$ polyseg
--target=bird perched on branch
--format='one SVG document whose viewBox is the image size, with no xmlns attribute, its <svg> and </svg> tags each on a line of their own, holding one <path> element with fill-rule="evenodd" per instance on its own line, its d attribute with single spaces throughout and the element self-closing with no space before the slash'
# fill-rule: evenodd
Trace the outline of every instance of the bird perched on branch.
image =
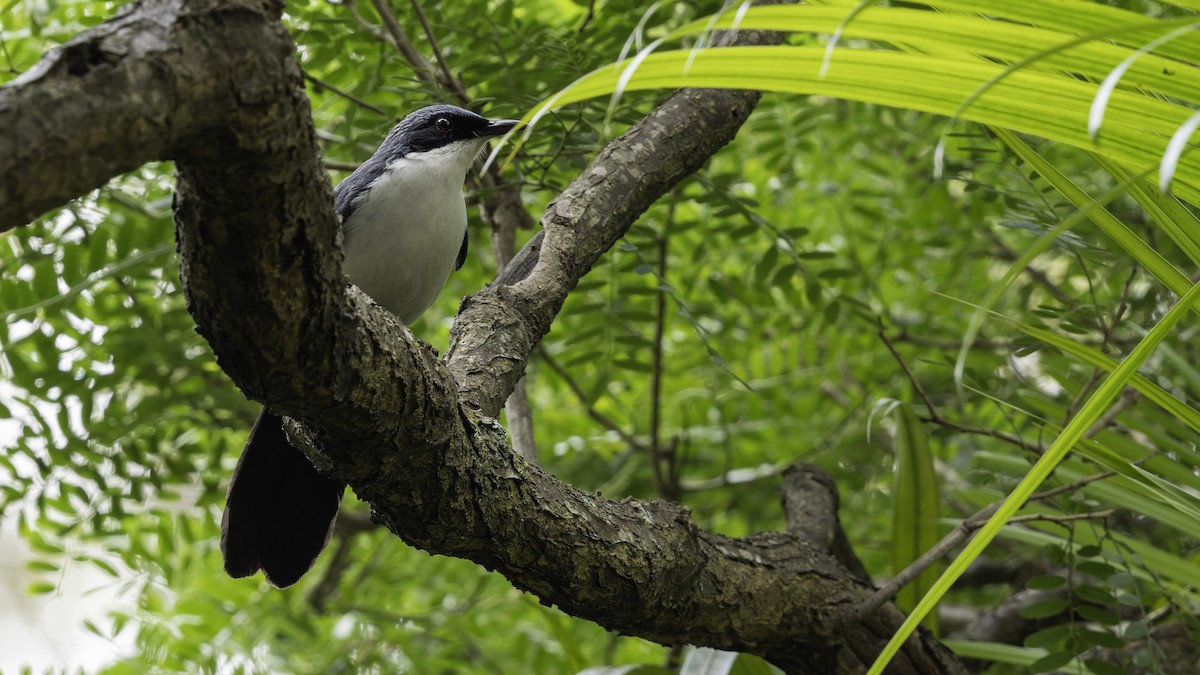
<svg viewBox="0 0 1200 675">
<path fill-rule="evenodd" d="M 335 207 L 342 220 L 345 271 L 351 281 L 407 325 L 412 323 L 434 302 L 452 270 L 460 269 L 468 253 L 467 214 L 462 188 L 467 172 L 490 138 L 505 134 L 519 123 L 514 120 L 492 120 L 452 105 L 436 105 L 412 112 L 393 128 L 374 155 L 335 188 Z M 345 485 L 318 472 L 305 455 L 289 444 L 280 417 L 265 406 L 255 423 L 231 479 L 222 524 L 221 547 L 226 572 L 234 577 L 246 577 L 262 569 L 269 583 L 282 588 L 293 584 L 310 569 L 330 537 Z"/>
</svg>

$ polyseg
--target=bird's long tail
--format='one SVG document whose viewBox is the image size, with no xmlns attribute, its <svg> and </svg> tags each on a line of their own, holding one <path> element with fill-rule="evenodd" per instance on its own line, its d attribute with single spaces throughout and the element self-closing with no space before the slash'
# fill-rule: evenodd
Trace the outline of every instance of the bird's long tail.
<svg viewBox="0 0 1200 675">
<path fill-rule="evenodd" d="M 221 547 L 226 573 L 235 578 L 249 576 L 262 569 L 268 581 L 279 589 L 290 586 L 309 570 L 329 540 L 345 486 L 320 474 L 303 453 L 291 446 L 283 429 L 283 419 L 264 407 L 255 424 L 232 476 L 222 520 Z"/>
</svg>

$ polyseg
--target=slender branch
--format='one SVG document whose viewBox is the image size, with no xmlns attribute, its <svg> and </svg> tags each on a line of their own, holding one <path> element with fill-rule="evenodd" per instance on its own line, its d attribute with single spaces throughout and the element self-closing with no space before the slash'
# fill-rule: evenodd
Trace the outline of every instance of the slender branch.
<svg viewBox="0 0 1200 675">
<path fill-rule="evenodd" d="M 877 317 L 876 320 L 878 329 L 877 334 L 889 351 L 899 364 L 914 390 L 923 401 L 930 413 L 930 415 L 936 419 L 940 419 L 937 408 L 905 361 L 898 352 L 887 335 L 881 318 Z"/>
<path fill-rule="evenodd" d="M 1006 500 L 1002 499 L 992 503 L 961 522 L 938 542 L 904 569 L 886 582 L 866 601 L 853 609 L 849 614 L 849 618 L 860 617 L 894 597 L 897 592 L 925 570 L 956 548 L 978 529 L 983 526 Z M 1080 479 L 1071 483 L 1031 495 L 1027 502 L 1044 500 L 1065 492 L 1076 490 L 1091 483 L 1115 476 L 1115 472 L 1107 471 Z M 1042 514 L 1030 514 L 1038 518 L 1023 516 L 1013 518 L 1008 522 L 1020 522 L 1039 519 L 1046 520 L 1057 518 L 1059 522 L 1078 518 L 1059 516 L 1042 517 Z"/>
<path fill-rule="evenodd" d="M 418 77 L 428 85 L 438 88 L 439 84 L 434 65 L 417 50 L 398 21 L 386 0 L 371 0 L 372 4 L 381 18 L 394 46 L 399 50 L 401 54 L 413 67 Z"/>
<path fill-rule="evenodd" d="M 917 346 L 938 349 L 959 349 L 962 344 L 961 340 L 941 340 L 912 333 L 907 326 L 900 326 L 899 333 L 892 339 L 897 342 L 906 342 Z M 1012 340 L 990 340 L 977 337 L 969 346 L 976 349 L 993 350 L 1012 350 L 1018 344 Z"/>
<path fill-rule="evenodd" d="M 9 51 L 6 40 L 5 40 L 3 31 L 0 31 L 0 51 L 2 51 L 6 62 L 6 70 L 12 74 L 17 75 L 21 74 L 22 71 L 13 66 L 11 54 Z"/>
<path fill-rule="evenodd" d="M 500 189 L 509 197 L 493 195 L 479 199 L 483 219 L 491 223 L 491 244 L 499 275 L 515 254 L 516 231 L 522 224 L 521 216 L 529 220 L 528 214 L 520 204 L 519 188 L 506 183 Z M 539 457 L 533 421 L 533 411 L 528 398 L 525 377 L 521 377 L 505 402 L 505 413 L 514 448 L 528 461 L 536 463 Z M 490 174 L 483 177 L 482 183 L 495 185 Z"/>
<path fill-rule="evenodd" d="M 317 78 L 304 70 L 303 75 L 305 79 L 320 88 L 326 89 L 341 97 L 346 99 L 363 108 L 385 117 L 392 117 L 388 113 L 381 108 L 366 101 L 329 83 Z"/>
<path fill-rule="evenodd" d="M 1028 264 L 1023 271 L 1034 281 L 1045 289 L 1057 300 L 1067 306 L 1075 305 L 1075 299 L 1056 284 L 1045 274 L 1045 273 Z M 997 249 L 995 256 L 1009 262 L 1015 262 L 1020 256 L 1005 244 L 997 234 L 989 229 L 985 232 Z"/>
<path fill-rule="evenodd" d="M 472 101 L 461 84 L 452 74 L 444 58 L 437 39 L 418 0 L 411 0 L 411 4 L 428 40 L 435 59 L 444 79 L 443 85 L 451 91 L 459 100 L 464 105 Z"/>
<path fill-rule="evenodd" d="M 689 480 L 680 482 L 680 492 L 697 492 L 710 490 L 777 477 L 786 467 L 770 465 L 764 465 L 756 468 L 731 469 L 714 478 Z M 737 480 L 731 480 L 730 475 L 734 470 L 744 475 Z"/>
<path fill-rule="evenodd" d="M 1113 471 L 1105 471 L 1100 473 L 1085 477 L 1058 487 L 1040 491 L 1030 496 L 1029 501 L 1044 501 L 1056 496 L 1077 490 L 1089 484 L 1110 478 L 1118 475 Z M 1000 501 L 994 505 L 998 508 Z"/>
<path fill-rule="evenodd" d="M 1035 454 L 1041 454 L 1042 449 L 1016 436 L 994 430 L 990 430 L 973 427 L 948 420 L 942 417 L 937 407 L 927 393 L 887 335 L 883 327 L 882 320 L 876 319 L 880 330 L 876 333 L 900 366 L 911 385 L 923 402 L 929 412 L 928 416 L 919 418 L 922 422 L 934 423 L 964 433 L 991 437 L 1024 449 Z"/>
<path fill-rule="evenodd" d="M 143 251 L 106 267 L 89 273 L 83 280 L 60 293 L 43 299 L 35 303 L 5 311 L 0 311 L 0 319 L 13 320 L 32 314 L 56 304 L 73 298 L 101 281 L 119 274 L 142 263 L 165 255 L 173 251 L 175 247 L 173 244 L 165 244 Z"/>
<path fill-rule="evenodd" d="M 859 616 L 891 598 L 904 586 L 926 569 L 954 549 L 991 517 L 1004 501 L 1000 500 L 986 507 L 961 523 L 933 547 L 879 588 L 869 601 L 854 610 L 851 616 Z M 929 410 L 930 416 L 921 420 L 955 429 L 961 432 L 993 437 L 1040 454 L 1041 450 L 1016 437 L 1000 432 L 969 427 L 945 420 L 885 333 L 880 320 L 879 337 L 899 364 L 913 388 Z M 1120 413 L 1137 399 L 1136 391 L 1128 390 L 1119 401 L 1115 404 L 1086 432 L 1085 437 L 1090 437 L 1110 424 Z M 1088 518 L 1111 517 L 1113 510 L 1093 513 L 1062 516 L 1035 514 L 1010 518 L 1009 523 L 1035 521 L 1066 522 Z M 1050 497 L 1114 475 L 1114 472 L 1105 472 L 1064 486 L 1032 495 L 1029 501 L 1046 499 Z"/>
<path fill-rule="evenodd" d="M 919 416 L 918 419 L 923 422 L 932 423 L 966 434 L 990 437 L 1020 448 L 1036 455 L 1040 455 L 1043 450 L 1040 445 L 1032 443 L 1014 435 L 999 431 L 970 426 L 948 420 L 937 414 L 936 416 Z"/>
<path fill-rule="evenodd" d="M 342 0 L 341 4 L 349 9 L 356 22 L 364 30 L 369 33 L 372 37 L 378 41 L 396 47 L 395 39 L 388 35 L 376 25 L 366 20 L 359 11 L 355 0 Z"/>
<path fill-rule="evenodd" d="M 1137 270 L 1135 266 L 1131 271 L 1124 285 L 1119 306 L 1115 311 L 1112 321 L 1107 323 L 1104 329 L 1102 339 L 1098 349 L 1102 352 L 1110 344 L 1116 329 L 1128 308 L 1129 296 L 1132 284 L 1136 277 Z M 1072 418 L 1092 388 L 1100 379 L 1105 371 L 1098 367 L 1094 367 L 1088 379 L 1064 414 L 1064 425 Z"/>
<path fill-rule="evenodd" d="M 631 447 L 645 454 L 650 454 L 650 448 L 625 431 L 622 427 L 613 420 L 593 407 L 584 391 L 556 360 L 546 352 L 545 348 L 539 347 L 537 352 L 541 360 L 551 368 L 568 387 L 585 408 L 588 415 L 606 429 L 615 433 Z"/>
<path fill-rule="evenodd" d="M 1105 510 L 1074 514 L 1057 515 L 1053 514 L 1028 514 L 1014 517 L 1008 520 L 1008 524 L 1014 524 L 1030 522 L 1047 522 L 1060 524 L 1084 520 L 1102 520 L 1110 518 L 1115 515 L 1117 509 L 1107 509 Z M 986 518 L 969 523 L 973 529 L 978 529 L 988 522 Z"/>
<path fill-rule="evenodd" d="M 589 0 L 587 13 L 576 30 L 576 33 L 580 34 L 583 33 L 595 16 L 595 4 L 596 0 Z"/>
<path fill-rule="evenodd" d="M 323 614 L 327 608 L 328 602 L 337 590 L 341 578 L 349 568 L 351 563 L 351 552 L 354 540 L 353 536 L 343 536 L 338 538 L 338 542 L 319 582 L 308 594 L 307 601 L 310 607 L 319 614 Z"/>
<path fill-rule="evenodd" d="M 1084 438 L 1092 438 L 1100 431 L 1112 425 L 1120 414 L 1133 405 L 1141 398 L 1141 394 L 1137 391 L 1131 388 L 1127 388 L 1122 391 L 1120 398 L 1108 408 L 1084 434 Z"/>
<path fill-rule="evenodd" d="M 660 286 L 656 295 L 656 309 L 652 356 L 649 459 L 654 478 L 660 494 L 667 499 L 678 500 L 680 493 L 677 473 L 674 442 L 669 448 L 664 448 L 660 434 L 661 428 L 663 364 L 663 343 L 666 318 L 667 292 L 665 288 L 668 260 L 668 236 L 674 213 L 674 203 L 669 208 L 663 232 L 656 238 L 657 260 L 657 276 Z"/>
</svg>

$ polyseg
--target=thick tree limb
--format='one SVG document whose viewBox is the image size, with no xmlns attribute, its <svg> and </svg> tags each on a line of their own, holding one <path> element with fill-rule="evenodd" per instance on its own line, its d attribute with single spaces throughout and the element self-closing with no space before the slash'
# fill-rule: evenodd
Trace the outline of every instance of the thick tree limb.
<svg viewBox="0 0 1200 675">
<path fill-rule="evenodd" d="M 153 160 L 171 159 L 179 147 L 210 130 L 228 129 L 226 114 L 231 105 L 269 109 L 271 93 L 278 87 L 281 66 L 291 59 L 291 45 L 282 26 L 272 19 L 280 14 L 282 3 L 269 0 L 172 0 L 143 4 L 53 50 L 36 66 L 0 90 L 0 232 L 24 224 L 44 211 L 103 185 L 110 178 Z M 221 49 L 210 43 L 215 30 L 221 30 Z"/>
<path fill-rule="evenodd" d="M 374 518 L 416 547 L 474 560 L 572 614 L 665 644 L 689 643 L 760 653 L 792 673 L 858 672 L 871 660 L 903 618 L 888 603 L 850 623 L 835 620 L 868 597 L 872 588 L 828 551 L 837 544 L 836 514 L 825 513 L 818 543 L 805 540 L 809 527 L 732 539 L 700 531 L 683 508 L 670 502 L 612 501 L 563 483 L 513 453 L 494 417 L 570 290 L 646 208 L 732 138 L 759 98 L 752 92 L 686 90 L 673 95 L 602 153 L 554 202 L 542 220 L 543 232 L 510 263 L 498 283 L 463 301 L 447 366 L 393 317 L 343 281 L 336 217 L 291 42 L 278 23 L 280 5 L 249 0 L 148 0 L 113 23 L 80 36 L 21 81 L 0 90 L 0 144 L 27 162 L 16 176 L 6 164 L 0 223 L 20 222 L 150 158 L 174 158 L 178 169 L 176 217 L 182 276 L 190 309 L 221 365 L 248 395 L 295 419 L 288 431 L 320 468 L 350 484 L 374 509 Z M 889 673 L 957 673 L 962 669 L 935 640 L 922 633 L 911 638 Z M 789 475 L 789 503 L 806 503 L 805 513 L 835 509 L 829 496 L 795 499 L 806 490 L 829 488 L 808 471 Z M 70 107 L 84 97 L 79 109 L 49 112 L 45 102 Z M 743 34 L 743 40 L 766 41 L 764 34 Z"/>
</svg>

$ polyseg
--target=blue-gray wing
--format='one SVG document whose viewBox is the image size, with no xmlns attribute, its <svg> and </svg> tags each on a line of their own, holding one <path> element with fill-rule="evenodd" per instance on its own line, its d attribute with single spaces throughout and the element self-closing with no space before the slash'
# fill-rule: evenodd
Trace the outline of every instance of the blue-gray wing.
<svg viewBox="0 0 1200 675">
<path fill-rule="evenodd" d="M 366 162 L 359 166 L 353 173 L 338 184 L 334 190 L 335 200 L 335 208 L 341 217 L 344 229 L 348 228 L 351 217 L 361 202 L 360 198 L 365 190 L 381 176 L 386 171 L 387 163 L 373 156 Z"/>
</svg>

